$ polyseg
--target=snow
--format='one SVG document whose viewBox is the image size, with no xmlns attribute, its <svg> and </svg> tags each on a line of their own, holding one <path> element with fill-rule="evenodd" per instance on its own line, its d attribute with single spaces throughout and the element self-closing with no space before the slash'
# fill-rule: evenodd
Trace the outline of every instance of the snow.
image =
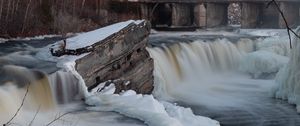
<svg viewBox="0 0 300 126">
<path fill-rule="evenodd" d="M 99 84 L 98 85 L 98 86 L 92 89 L 91 92 L 91 93 L 96 94 L 94 93 L 107 94 L 113 94 L 115 92 L 116 88 L 114 83 L 110 83 L 108 86 L 104 86 L 107 84 L 105 83 L 112 82 L 110 79 L 109 81 L 103 82 Z"/>
<path fill-rule="evenodd" d="M 297 106 L 297 112 L 300 112 L 300 64 L 299 66 L 300 60 L 300 39 L 295 37 L 294 39 L 292 52 L 290 56 L 290 60 L 288 64 L 280 70 L 276 77 L 276 81 L 277 85 L 271 92 L 274 97 L 286 100 L 288 100 L 289 103 L 298 105 Z M 300 27 L 298 27 L 296 33 L 300 33 Z"/>
<path fill-rule="evenodd" d="M 131 82 L 130 81 L 126 81 L 125 85 L 128 86 Z"/>
<path fill-rule="evenodd" d="M 131 20 L 127 21 L 118 23 L 105 27 L 92 31 L 80 34 L 76 36 L 67 39 L 66 49 L 76 49 L 85 47 L 90 46 L 100 41 L 117 32 L 118 32 L 132 23 L 138 24 L 143 22 L 143 20 L 139 20 L 135 21 L 134 20 Z M 86 53 L 78 56 L 67 55 L 59 57 L 52 56 L 50 52 L 50 48 L 54 48 L 54 50 L 60 49 L 59 48 L 63 42 L 59 40 L 59 42 L 49 45 L 41 49 L 41 51 L 37 54 L 37 58 L 48 61 L 57 62 L 57 66 L 61 68 L 64 68 L 64 64 L 68 64 L 68 62 L 75 62 L 76 60 L 81 58 L 89 54 L 90 53 Z"/>
<path fill-rule="evenodd" d="M 113 34 L 118 32 L 124 28 L 128 26 L 132 23 L 138 24 L 142 23 L 142 20 L 135 21 L 133 20 L 129 20 L 129 21 L 117 23 L 113 25 L 108 26 L 92 31 L 85 33 L 82 34 L 68 39 L 67 40 L 66 48 L 69 49 L 76 49 L 92 45 L 95 43 L 100 41 L 108 37 Z"/>
</svg>

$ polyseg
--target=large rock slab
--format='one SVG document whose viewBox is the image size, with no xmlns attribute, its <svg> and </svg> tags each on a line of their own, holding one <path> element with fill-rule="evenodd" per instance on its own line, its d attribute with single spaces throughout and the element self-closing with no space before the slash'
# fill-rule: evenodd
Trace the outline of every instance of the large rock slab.
<svg viewBox="0 0 300 126">
<path fill-rule="evenodd" d="M 109 80 L 115 80 L 117 79 L 131 82 L 127 85 L 126 90 L 131 89 L 136 91 L 140 93 L 148 94 L 152 92 L 153 88 L 153 61 L 150 57 L 149 53 L 147 52 L 146 48 L 151 27 L 149 23 L 144 21 L 138 24 L 133 23 L 129 25 L 121 30 L 111 35 L 105 39 L 98 42 L 91 46 L 95 49 L 87 55 L 81 58 L 76 60 L 76 69 L 83 78 L 86 84 L 90 89 L 96 86 L 100 83 Z M 122 87 L 121 85 L 116 87 Z"/>
</svg>

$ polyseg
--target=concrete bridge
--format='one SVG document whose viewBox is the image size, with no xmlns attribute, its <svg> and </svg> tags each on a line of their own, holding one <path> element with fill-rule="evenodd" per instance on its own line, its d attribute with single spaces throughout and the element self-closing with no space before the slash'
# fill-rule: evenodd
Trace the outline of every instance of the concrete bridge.
<svg viewBox="0 0 300 126">
<path fill-rule="evenodd" d="M 234 3 L 239 5 L 241 11 L 240 12 L 241 28 L 285 28 L 285 23 L 277 10 L 275 5 L 272 5 L 267 8 L 267 3 L 271 0 L 113 0 L 120 2 L 128 2 L 134 4 L 140 4 L 141 10 L 141 16 L 142 18 L 151 20 L 154 26 L 159 25 L 164 25 L 170 27 L 187 27 L 191 26 L 196 27 L 205 27 L 210 28 L 215 27 L 224 26 L 228 24 L 228 8 L 230 4 Z M 283 12 L 287 20 L 289 25 L 293 27 L 299 25 L 300 19 L 299 6 L 300 8 L 300 0 L 275 0 L 280 4 L 280 8 Z"/>
</svg>

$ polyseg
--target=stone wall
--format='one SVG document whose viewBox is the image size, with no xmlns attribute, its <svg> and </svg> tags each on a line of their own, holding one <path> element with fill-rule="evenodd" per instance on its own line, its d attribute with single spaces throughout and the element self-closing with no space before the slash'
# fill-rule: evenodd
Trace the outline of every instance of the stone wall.
<svg viewBox="0 0 300 126">
<path fill-rule="evenodd" d="M 96 86 L 100 83 L 110 80 L 114 80 L 118 79 L 124 82 L 128 81 L 132 82 L 128 85 L 116 86 L 118 88 L 123 88 L 116 91 L 127 90 L 131 89 L 134 90 L 138 93 L 143 93 L 148 94 L 152 92 L 153 88 L 153 61 L 150 57 L 146 49 L 147 44 L 148 40 L 148 36 L 151 28 L 150 23 L 144 22 L 138 25 L 134 23 L 131 24 L 120 31 L 97 43 L 92 45 L 95 50 L 86 56 L 76 61 L 76 68 L 83 78 L 90 89 Z"/>
</svg>

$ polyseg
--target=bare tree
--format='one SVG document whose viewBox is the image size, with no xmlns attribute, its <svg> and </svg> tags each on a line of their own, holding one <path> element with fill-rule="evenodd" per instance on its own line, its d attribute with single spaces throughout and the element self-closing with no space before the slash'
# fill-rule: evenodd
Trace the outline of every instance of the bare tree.
<svg viewBox="0 0 300 126">
<path fill-rule="evenodd" d="M 7 23 L 9 15 L 10 9 L 11 4 L 10 6 L 11 3 L 11 0 L 9 0 L 8 3 L 7 7 L 6 18 L 5 19 Z"/>
<path fill-rule="evenodd" d="M 26 8 L 24 20 L 23 19 L 22 33 L 24 33 L 25 27 L 26 26 L 26 22 L 28 15 L 29 8 L 32 0 L 29 0 L 29 1 Z"/>
<path fill-rule="evenodd" d="M 33 118 L 30 122 L 28 126 L 32 126 L 34 121 L 40 110 L 40 107 L 42 106 L 39 106 Z"/>
<path fill-rule="evenodd" d="M 1 1 L 0 5 L 1 3 L 0 8 L 0 21 L 2 17 L 2 12 L 3 8 L 4 0 L 1 0 Z"/>
<path fill-rule="evenodd" d="M 85 4 L 85 0 L 82 0 L 81 6 L 81 10 L 80 15 L 81 15 Z"/>
</svg>

